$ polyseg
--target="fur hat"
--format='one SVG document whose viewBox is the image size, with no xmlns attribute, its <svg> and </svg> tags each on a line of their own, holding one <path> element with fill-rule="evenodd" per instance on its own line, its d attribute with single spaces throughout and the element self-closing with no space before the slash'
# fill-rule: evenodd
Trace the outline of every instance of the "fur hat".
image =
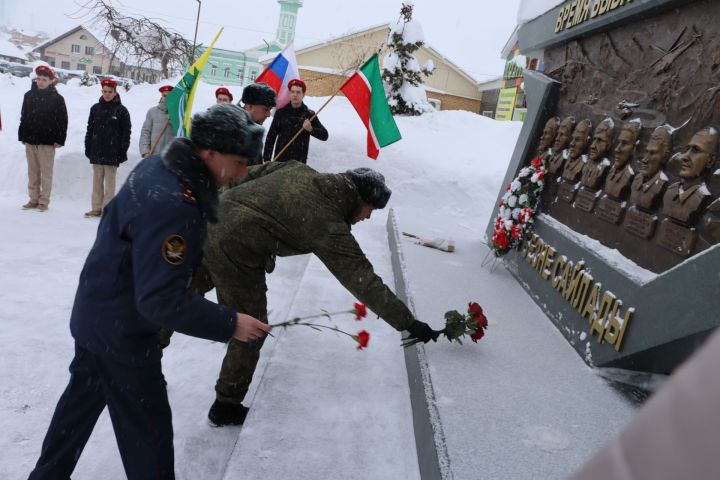
<svg viewBox="0 0 720 480">
<path fill-rule="evenodd" d="M 371 205 L 375 208 L 380 209 L 384 208 L 387 204 L 392 193 L 385 183 L 385 179 L 382 174 L 369 168 L 362 167 L 352 170 L 348 170 L 346 174 L 354 184 L 358 193 L 363 201 Z"/>
<path fill-rule="evenodd" d="M 264 129 L 253 122 L 246 111 L 242 108 L 236 105 L 226 103 L 214 105 L 208 109 L 193 116 L 190 138 L 193 147 L 212 150 L 223 153 L 240 155 L 252 159 L 259 156 L 262 148 L 262 140 Z"/>
<path fill-rule="evenodd" d="M 50 78 L 51 80 L 55 79 L 55 75 L 53 71 L 50 67 L 44 65 L 40 65 L 36 67 L 35 71 L 36 75 L 42 75 Z"/>
<path fill-rule="evenodd" d="M 302 89 L 303 93 L 305 93 L 307 89 L 305 82 L 299 79 L 294 79 L 289 81 L 288 85 L 288 89 L 290 89 L 294 86 L 298 86 Z"/>
<path fill-rule="evenodd" d="M 230 92 L 226 87 L 220 87 L 215 91 L 215 95 L 216 99 L 220 94 L 228 96 L 230 101 L 232 102 L 233 98 L 233 96 Z"/>
<path fill-rule="evenodd" d="M 276 93 L 268 84 L 260 82 L 261 83 L 254 83 L 247 86 L 243 89 L 241 100 L 244 104 L 251 105 L 260 105 L 272 108 L 276 106 Z"/>
</svg>

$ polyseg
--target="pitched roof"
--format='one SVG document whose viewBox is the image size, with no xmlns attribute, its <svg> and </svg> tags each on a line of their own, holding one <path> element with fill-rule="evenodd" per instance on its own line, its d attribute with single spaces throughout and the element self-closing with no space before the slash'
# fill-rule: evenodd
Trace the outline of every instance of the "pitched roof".
<svg viewBox="0 0 720 480">
<path fill-rule="evenodd" d="M 57 37 L 51 39 L 45 42 L 32 50 L 35 52 L 39 52 L 51 45 L 56 43 L 69 36 L 81 30 L 83 30 L 93 37 L 98 44 L 103 46 L 107 50 L 100 40 L 98 40 L 97 36 L 93 34 L 90 30 L 82 25 L 78 25 L 78 26 L 64 33 Z"/>
</svg>

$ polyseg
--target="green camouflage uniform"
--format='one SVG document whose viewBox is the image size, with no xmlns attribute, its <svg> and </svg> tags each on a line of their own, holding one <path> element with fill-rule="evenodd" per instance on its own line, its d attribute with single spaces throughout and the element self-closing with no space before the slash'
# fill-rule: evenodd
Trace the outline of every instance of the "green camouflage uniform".
<svg viewBox="0 0 720 480">
<path fill-rule="evenodd" d="M 214 283 L 220 303 L 267 322 L 266 273 L 274 270 L 274 257 L 314 253 L 347 290 L 397 330 L 405 330 L 414 320 L 413 315 L 376 274 L 351 232 L 350 222 L 359 209 L 360 199 L 351 181 L 341 174 L 321 174 L 298 161 L 268 163 L 250 168 L 248 176 L 242 183 L 226 191 L 220 198 L 219 223 L 210 226 L 204 249 L 204 265 L 209 273 L 204 286 L 197 287 L 202 281 L 202 274 L 196 281 L 196 289 L 209 290 Z M 239 342 L 233 339 L 229 344 L 216 387 L 217 399 L 222 402 L 240 404 L 247 392 L 257 363 L 262 342 Z"/>
</svg>

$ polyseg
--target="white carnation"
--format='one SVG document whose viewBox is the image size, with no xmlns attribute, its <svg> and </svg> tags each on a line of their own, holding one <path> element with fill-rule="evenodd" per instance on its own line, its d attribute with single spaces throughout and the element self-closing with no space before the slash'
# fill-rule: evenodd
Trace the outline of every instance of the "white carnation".
<svg viewBox="0 0 720 480">
<path fill-rule="evenodd" d="M 506 230 L 510 231 L 514 223 L 512 220 L 506 220 L 505 222 L 505 226 Z"/>
<path fill-rule="evenodd" d="M 526 194 L 521 194 L 519 198 L 519 203 L 522 205 L 526 204 L 528 201 L 528 195 Z"/>
<path fill-rule="evenodd" d="M 519 214 L 521 211 L 521 209 L 520 208 L 516 208 L 512 210 L 512 217 L 514 220 L 518 220 L 519 216 Z"/>
<path fill-rule="evenodd" d="M 511 185 L 511 191 L 516 191 L 520 189 L 522 185 L 520 181 L 516 179 L 516 180 L 513 181 Z"/>
<path fill-rule="evenodd" d="M 518 199 L 516 195 L 511 195 L 507 201 L 507 205 L 512 208 L 516 206 L 517 202 Z"/>
</svg>

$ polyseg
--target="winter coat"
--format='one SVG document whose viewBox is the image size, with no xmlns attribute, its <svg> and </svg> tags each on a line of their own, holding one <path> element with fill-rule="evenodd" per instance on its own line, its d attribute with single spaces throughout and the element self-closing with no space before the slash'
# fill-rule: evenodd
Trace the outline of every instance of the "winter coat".
<svg viewBox="0 0 720 480">
<path fill-rule="evenodd" d="M 156 145 L 152 154 L 160 154 L 165 146 L 172 142 L 175 137 L 172 125 L 170 126 L 166 103 L 161 100 L 158 104 L 149 109 L 142 127 L 141 132 L 139 146 L 141 156 L 148 153 L 153 145 Z"/>
<path fill-rule="evenodd" d="M 234 331 L 235 311 L 188 293 L 187 287 L 202 255 L 202 246 L 206 232 L 206 221 L 216 219 L 217 205 L 217 189 L 210 172 L 194 151 L 186 139 L 178 139 L 167 148 L 163 156 L 152 156 L 140 162 L 113 200 L 104 208 L 96 239 L 81 273 L 71 317 L 71 332 L 78 345 L 100 356 L 129 365 L 149 365 L 160 360 L 161 354 L 157 336 L 160 326 L 198 337 L 227 343 Z"/>
<path fill-rule="evenodd" d="M 127 160 L 127 151 L 130 145 L 131 125 L 129 112 L 122 104 L 118 93 L 111 102 L 107 102 L 101 97 L 99 102 L 91 107 L 85 140 L 85 154 L 90 160 L 91 164 L 116 166 Z"/>
<path fill-rule="evenodd" d="M 240 288 L 254 288 L 242 283 L 243 278 L 237 273 L 248 268 L 272 271 L 275 256 L 289 256 L 314 253 L 347 290 L 397 330 L 405 330 L 415 319 L 406 306 L 383 282 L 351 233 L 351 221 L 359 210 L 361 201 L 353 183 L 343 174 L 324 174 L 296 161 L 267 163 L 249 168 L 247 177 L 242 183 L 227 190 L 220 196 L 219 222 L 210 227 L 204 249 L 204 263 L 219 291 L 236 285 Z"/>
<path fill-rule="evenodd" d="M 276 110 L 265 141 L 263 158 L 266 162 L 273 159 L 273 149 L 277 155 L 301 128 L 304 120 L 312 117 L 315 113 L 302 103 L 300 107 L 294 109 L 291 104 Z M 322 141 L 326 141 L 329 135 L 327 130 L 320 122 L 316 116 L 312 121 L 312 132 L 302 131 L 298 137 L 277 160 L 280 161 L 295 160 L 306 164 L 309 149 L 310 135 Z"/>
<path fill-rule="evenodd" d="M 64 145 L 66 138 L 68 122 L 67 110 L 64 99 L 52 85 L 43 90 L 39 89 L 34 81 L 31 88 L 24 96 L 21 112 L 21 117 L 18 132 L 18 141 L 33 145 L 51 145 L 55 144 Z"/>
</svg>

